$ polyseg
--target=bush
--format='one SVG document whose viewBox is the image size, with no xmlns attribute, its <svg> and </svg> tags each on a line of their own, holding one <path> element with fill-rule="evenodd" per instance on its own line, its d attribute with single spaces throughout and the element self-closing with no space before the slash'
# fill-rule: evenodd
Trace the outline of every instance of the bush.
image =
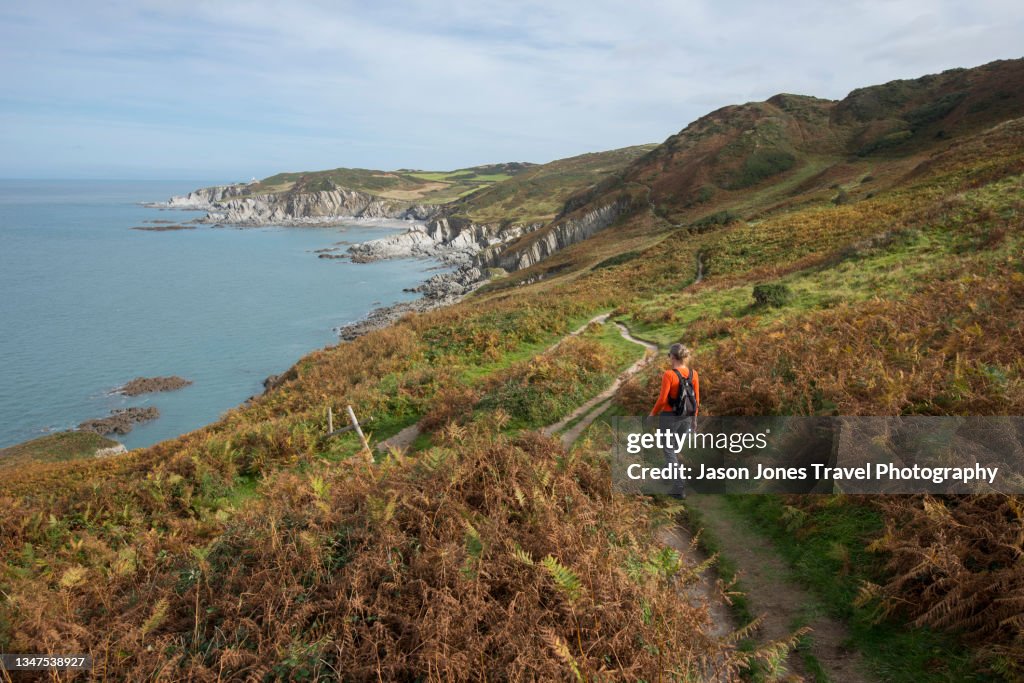
<svg viewBox="0 0 1024 683">
<path fill-rule="evenodd" d="M 745 189 L 754 185 L 765 179 L 788 170 L 796 164 L 796 156 L 781 150 L 759 150 L 748 156 L 739 172 L 724 185 L 726 189 L 733 190 Z"/>
<path fill-rule="evenodd" d="M 962 102 L 967 96 L 967 92 L 955 92 L 943 96 L 931 103 L 916 108 L 906 113 L 903 118 L 909 123 L 912 129 L 917 130 L 931 123 L 938 121 L 946 116 Z"/>
<path fill-rule="evenodd" d="M 753 289 L 753 297 L 757 306 L 762 306 L 781 307 L 787 304 L 791 297 L 791 291 L 786 284 L 778 283 L 767 283 L 756 285 Z"/>
<path fill-rule="evenodd" d="M 640 256 L 640 251 L 628 251 L 605 259 L 594 266 L 594 270 L 615 266 L 632 260 Z"/>
<path fill-rule="evenodd" d="M 695 207 L 710 201 L 714 195 L 714 188 L 705 184 L 699 188 L 689 199 L 684 205 L 684 208 L 690 208 Z"/>
<path fill-rule="evenodd" d="M 913 132 L 909 130 L 900 130 L 887 134 L 878 139 L 868 142 L 856 153 L 860 156 L 866 156 L 878 151 L 884 150 L 898 146 L 913 136 Z"/>
<path fill-rule="evenodd" d="M 702 230 L 713 227 L 727 225 L 740 219 L 739 216 L 733 212 L 728 210 L 722 210 L 702 217 L 691 223 L 691 227 L 697 228 Z"/>
</svg>

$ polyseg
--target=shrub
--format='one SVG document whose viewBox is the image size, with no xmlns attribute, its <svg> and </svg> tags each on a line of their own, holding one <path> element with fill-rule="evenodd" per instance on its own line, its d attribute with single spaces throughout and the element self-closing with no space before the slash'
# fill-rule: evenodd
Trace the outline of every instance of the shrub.
<svg viewBox="0 0 1024 683">
<path fill-rule="evenodd" d="M 903 118 L 908 122 L 913 129 L 917 130 L 931 123 L 938 121 L 947 115 L 966 98 L 967 92 L 954 92 L 943 96 L 933 102 L 916 108 L 906 113 Z"/>
<path fill-rule="evenodd" d="M 683 208 L 690 208 L 704 204 L 710 201 L 714 195 L 714 188 L 705 184 L 699 188 L 689 199 L 685 204 Z"/>
<path fill-rule="evenodd" d="M 702 231 L 712 227 L 723 226 L 739 220 L 739 216 L 733 212 L 728 210 L 722 210 L 705 216 L 691 223 L 691 227 L 698 228 L 698 231 Z"/>
<path fill-rule="evenodd" d="M 795 165 L 796 157 L 790 153 L 780 150 L 759 150 L 748 156 L 739 172 L 723 185 L 729 190 L 740 190 L 754 185 L 765 179 L 790 169 Z"/>
<path fill-rule="evenodd" d="M 634 250 L 618 254 L 603 260 L 594 266 L 594 270 L 615 266 L 632 260 L 640 256 L 640 252 Z"/>
<path fill-rule="evenodd" d="M 787 285 L 780 283 L 766 283 L 754 286 L 753 291 L 753 296 L 756 306 L 762 306 L 781 307 L 787 304 L 791 297 L 791 291 Z"/>
<path fill-rule="evenodd" d="M 899 130 L 885 135 L 878 139 L 866 143 L 857 153 L 860 156 L 866 156 L 878 151 L 888 149 L 899 145 L 913 136 L 912 130 Z"/>
</svg>

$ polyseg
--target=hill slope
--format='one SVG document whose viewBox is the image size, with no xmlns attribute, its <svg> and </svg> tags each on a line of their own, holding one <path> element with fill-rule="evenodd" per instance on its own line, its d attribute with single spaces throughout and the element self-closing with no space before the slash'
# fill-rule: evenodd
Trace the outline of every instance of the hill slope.
<svg viewBox="0 0 1024 683">
<path fill-rule="evenodd" d="M 305 356 L 272 389 L 205 429 L 115 459 L 29 465 L 6 472 L 0 520 L 0 650 L 34 652 L 81 651 L 96 657 L 96 678 L 296 678 L 341 675 L 358 680 L 470 677 L 486 666 L 500 678 L 737 678 L 744 664 L 773 677 L 789 643 L 764 643 L 754 629 L 725 640 L 714 635 L 708 606 L 685 592 L 701 570 L 655 537 L 679 509 L 613 493 L 608 485 L 607 428 L 594 428 L 571 450 L 538 432 L 598 395 L 636 356 L 613 327 L 596 325 L 557 345 L 568 333 L 602 312 L 661 345 L 681 340 L 695 347 L 706 410 L 715 414 L 1020 414 L 1024 407 L 1024 259 L 1024 122 L 1018 93 L 999 97 L 994 82 L 1014 82 L 1020 61 L 860 92 L 848 105 L 788 96 L 711 114 L 592 189 L 573 196 L 550 226 L 523 237 L 550 250 L 515 274 L 478 290 L 460 304 L 403 318 L 393 326 Z M 837 496 L 759 501 L 760 525 L 775 525 L 807 583 L 850 628 L 871 674 L 882 680 L 979 680 L 980 675 L 1019 677 L 1024 645 L 1019 613 L 1024 587 L 1020 565 L 1021 501 L 1012 497 L 866 499 Z M 327 435 L 327 408 L 352 405 L 377 442 L 416 422 L 424 432 L 411 451 L 366 461 L 355 434 Z M 923 121 L 918 110 L 966 87 L 967 95 L 911 135 L 859 155 L 882 121 Z M 660 368 L 654 365 L 619 389 L 617 410 L 645 414 L 655 397 Z M 777 307 L 755 306 L 751 289 L 766 282 L 790 291 Z M 793 165 L 761 164 L 765 148 L 794 156 Z M 708 201 L 688 207 L 693 190 L 712 186 Z M 700 222 L 718 211 L 734 212 L 718 221 Z"/>
<path fill-rule="evenodd" d="M 795 95 L 779 94 L 766 101 L 725 107 L 698 119 L 613 177 L 570 198 L 556 221 L 508 246 L 501 255 L 490 255 L 490 261 L 510 269 L 534 264 L 579 237 L 586 238 L 628 214 L 649 210 L 666 226 L 688 225 L 701 230 L 741 217 L 751 218 L 813 202 L 857 200 L 898 185 L 906 174 L 930 155 L 988 127 L 1024 114 L 1024 60 L 1006 60 L 971 69 L 956 69 L 932 76 L 858 89 L 839 102 Z M 604 211 L 602 220 L 582 231 L 573 225 Z"/>
</svg>

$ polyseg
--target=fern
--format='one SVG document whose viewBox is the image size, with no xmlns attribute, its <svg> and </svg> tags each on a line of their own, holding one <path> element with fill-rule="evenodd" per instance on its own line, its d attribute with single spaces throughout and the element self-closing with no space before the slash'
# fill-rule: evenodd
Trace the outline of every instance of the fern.
<svg viewBox="0 0 1024 683">
<path fill-rule="evenodd" d="M 577 681 L 584 681 L 583 677 L 578 664 L 572 655 L 569 646 L 563 638 L 553 631 L 549 629 L 544 629 L 544 636 L 548 643 L 560 659 L 569 666 Z"/>
<path fill-rule="evenodd" d="M 547 570 L 553 579 L 558 589 L 572 601 L 578 600 L 582 592 L 582 586 L 581 581 L 577 575 L 568 568 L 558 562 L 552 555 L 548 555 L 540 561 L 543 567 Z"/>
<path fill-rule="evenodd" d="M 141 635 L 145 636 L 151 633 L 164 623 L 169 610 L 169 601 L 165 598 L 161 598 L 155 605 L 149 617 L 144 623 L 141 628 Z"/>
<path fill-rule="evenodd" d="M 466 559 L 461 570 L 462 574 L 468 579 L 474 579 L 478 574 L 478 568 L 480 564 L 484 550 L 484 544 L 478 531 L 468 520 L 464 520 L 465 533 L 464 540 L 464 544 L 467 555 Z"/>
<path fill-rule="evenodd" d="M 512 551 L 512 557 L 522 564 L 529 566 L 534 566 L 534 562 L 529 552 L 523 549 L 516 543 Z"/>
</svg>

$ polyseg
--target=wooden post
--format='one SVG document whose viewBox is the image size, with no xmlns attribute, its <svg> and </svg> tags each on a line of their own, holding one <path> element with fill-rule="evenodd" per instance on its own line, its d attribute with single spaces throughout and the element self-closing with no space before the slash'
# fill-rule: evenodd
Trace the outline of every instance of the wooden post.
<svg viewBox="0 0 1024 683">
<path fill-rule="evenodd" d="M 353 426 L 361 441 L 364 448 L 368 452 L 372 454 L 372 451 L 360 427 L 357 419 L 352 407 L 348 404 L 347 409 L 348 415 Z"/>
<path fill-rule="evenodd" d="M 332 407 L 328 406 L 328 434 L 334 433 L 333 420 L 333 414 Z"/>
</svg>

